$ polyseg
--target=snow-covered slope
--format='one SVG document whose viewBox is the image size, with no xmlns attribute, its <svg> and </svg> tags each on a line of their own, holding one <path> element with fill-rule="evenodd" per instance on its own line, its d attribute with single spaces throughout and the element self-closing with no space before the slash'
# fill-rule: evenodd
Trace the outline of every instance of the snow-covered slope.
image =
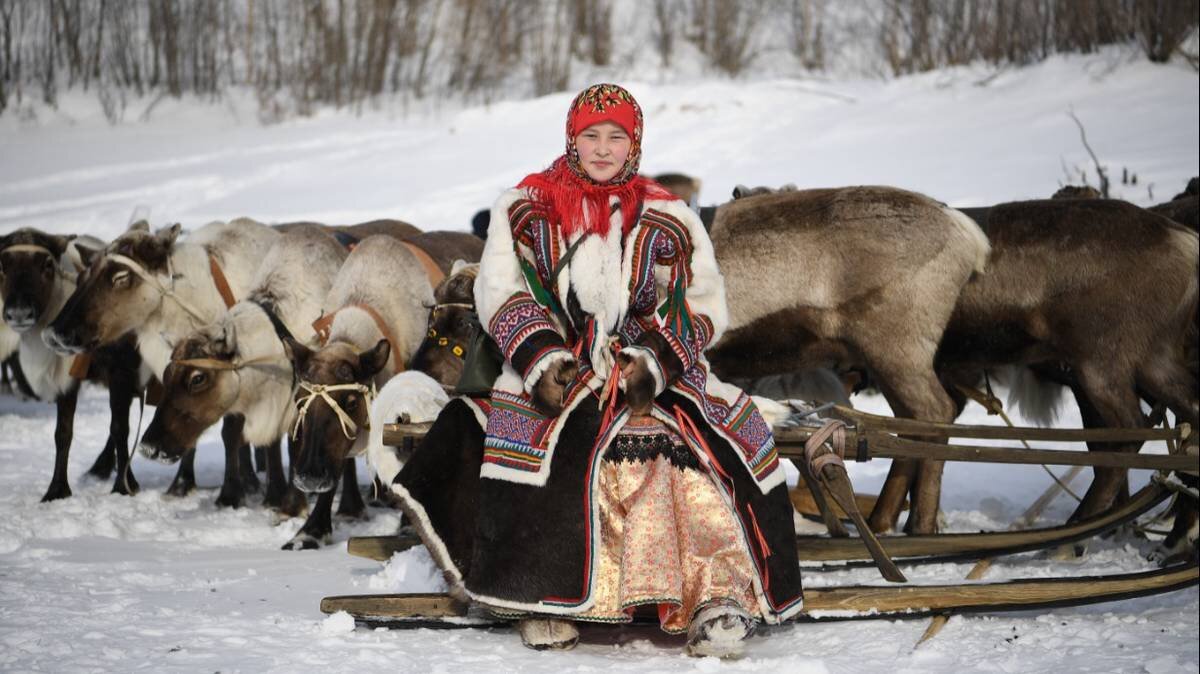
<svg viewBox="0 0 1200 674">
<path fill-rule="evenodd" d="M 1144 205 L 1171 198 L 1197 170 L 1199 104 L 1196 73 L 1184 65 L 1156 65 L 1111 49 L 1099 55 L 1060 57 L 1027 69 L 998 71 L 969 66 L 886 82 L 802 79 L 741 83 L 714 81 L 677 85 L 625 82 L 646 109 L 644 172 L 682 171 L 703 179 L 702 203 L 723 202 L 737 183 L 775 185 L 792 182 L 802 187 L 886 184 L 917 190 L 953 205 L 983 205 L 1007 200 L 1046 197 L 1083 168 L 1096 184 L 1094 169 L 1068 112 L 1072 109 L 1086 126 L 1090 144 L 1118 181 L 1123 167 L 1138 174 L 1138 186 L 1115 186 L 1116 195 Z M 255 124 L 252 100 L 231 101 L 221 107 L 166 100 L 155 105 L 149 120 L 110 128 L 94 100 L 82 94 L 64 100 L 58 113 L 45 111 L 35 124 L 0 116 L 0 230 L 21 226 L 111 236 L 120 231 L 138 206 L 148 209 L 153 223 L 182 222 L 186 227 L 245 215 L 267 221 L 306 219 L 338 223 L 395 216 L 427 229 L 466 229 L 472 214 L 525 174 L 547 165 L 562 148 L 561 128 L 570 94 L 461 110 L 425 110 L 409 113 L 327 114 L 264 128 Z"/>
<path fill-rule="evenodd" d="M 569 669 L 844 671 L 1195 671 L 1199 660 L 1197 590 L 1088 608 L 953 619 L 941 636 L 912 653 L 924 620 L 789 625 L 755 636 L 743 661 L 724 663 L 686 659 L 676 641 L 651 629 L 586 627 L 580 648 L 567 654 L 525 651 L 510 632 L 350 630 L 343 618 L 324 619 L 317 606 L 324 595 L 437 589 L 441 581 L 423 549 L 404 552 L 384 567 L 345 554 L 346 537 L 395 531 L 398 514 L 374 509 L 371 522 L 337 523 L 334 546 L 311 553 L 278 550 L 299 528 L 298 520 L 274 526 L 264 509 L 217 510 L 212 504 L 221 475 L 219 437 L 208 433 L 199 449 L 198 481 L 208 488 L 178 501 L 162 497 L 174 468 L 134 460 L 142 494 L 124 499 L 81 477 L 105 439 L 108 421 L 104 393 L 90 390 L 80 400 L 70 475 L 75 497 L 39 505 L 53 465 L 53 406 L 0 397 L 0 670 L 326 671 L 558 671 Z M 957 206 L 1047 196 L 1065 179 L 1063 167 L 1091 168 L 1068 108 L 1086 124 L 1089 142 L 1117 177 L 1124 166 L 1139 174 L 1139 186 L 1116 186 L 1120 195 L 1141 204 L 1168 199 L 1198 172 L 1200 103 L 1195 72 L 1178 66 L 1157 66 L 1110 51 L 1097 56 L 1058 58 L 1023 71 L 965 68 L 887 82 L 806 80 L 668 85 L 627 82 L 647 110 L 645 172 L 686 171 L 704 180 L 702 203 L 717 203 L 736 183 L 814 186 L 884 183 L 915 189 Z M 188 226 L 245 215 L 268 221 L 303 219 L 346 222 L 386 216 L 403 218 L 425 228 L 465 229 L 473 212 L 561 150 L 561 122 L 569 94 L 482 108 L 354 116 L 330 114 L 265 128 L 256 125 L 251 100 L 214 107 L 163 101 L 145 121 L 109 128 L 94 103 L 81 96 L 34 123 L 0 117 L 0 233 L 24 225 L 110 237 L 123 229 L 133 209 L 148 210 L 155 225 L 179 220 Z M 1006 527 L 1050 482 L 1040 467 L 949 466 L 943 503 L 952 530 Z M 999 560 L 988 578 L 1106 573 L 1149 568 L 1146 540 L 1099 540 L 1085 559 L 1061 563 L 1033 553 Z M 880 582 L 873 572 L 809 572 L 808 585 Z M 970 565 L 945 564 L 912 572 L 917 582 L 950 582 L 965 575 Z M 887 462 L 851 465 L 858 490 L 877 490 Z M 1046 514 L 1046 521 L 1061 521 L 1073 505 L 1062 496 Z M 1078 411 L 1067 403 L 1058 418 L 1063 426 L 1079 426 Z M 975 407 L 964 421 L 996 424 Z M 855 400 L 868 410 L 884 410 L 880 399 Z"/>
</svg>

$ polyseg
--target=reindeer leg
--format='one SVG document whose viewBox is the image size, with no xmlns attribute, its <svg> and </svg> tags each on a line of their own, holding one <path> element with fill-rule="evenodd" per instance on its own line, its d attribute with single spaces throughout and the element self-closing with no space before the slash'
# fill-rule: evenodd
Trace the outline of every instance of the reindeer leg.
<svg viewBox="0 0 1200 674">
<path fill-rule="evenodd" d="M 1146 423 L 1133 387 L 1132 377 L 1123 377 L 1099 368 L 1080 368 L 1080 388 L 1086 403 L 1080 405 L 1082 411 L 1089 406 L 1095 413 L 1084 413 L 1085 427 L 1098 418 L 1103 426 L 1122 428 L 1142 428 Z M 1095 515 L 1110 507 L 1119 491 L 1127 472 L 1119 469 L 1094 468 L 1094 479 L 1082 501 L 1069 521 L 1075 521 Z M 1141 443 L 1088 443 L 1089 451 L 1108 451 L 1137 452 Z"/>
<path fill-rule="evenodd" d="M 277 509 L 280 515 L 291 517 L 299 517 L 308 512 L 308 500 L 307 495 L 296 487 L 293 481 L 294 471 L 291 467 L 295 465 L 299 444 L 289 435 L 288 442 L 289 467 L 285 490 Z"/>
<path fill-rule="evenodd" d="M 55 443 L 55 464 L 52 480 L 46 492 L 42 498 L 42 502 L 47 502 L 72 496 L 68 481 L 67 472 L 70 447 L 73 436 L 73 424 L 79 388 L 77 383 L 68 391 L 64 393 L 56 399 L 57 413 L 56 426 L 54 435 Z"/>
<path fill-rule="evenodd" d="M 225 449 L 225 468 L 222 488 L 216 500 L 217 507 L 226 507 L 237 508 L 243 506 L 245 495 L 244 487 L 241 477 L 240 459 L 241 449 L 245 446 L 242 442 L 242 432 L 245 421 L 245 417 L 237 413 L 225 416 L 221 434 Z"/>
<path fill-rule="evenodd" d="M 260 448 L 265 457 L 266 481 L 266 488 L 262 505 L 274 509 L 278 509 L 282 503 L 286 489 L 286 481 L 282 468 L 282 456 L 281 439 L 277 439 L 269 445 L 261 448 L 255 447 L 256 461 Z"/>
<path fill-rule="evenodd" d="M 1197 393 L 1197 379 L 1188 368 L 1173 358 L 1175 352 L 1164 350 L 1161 356 L 1139 372 L 1139 380 L 1152 395 L 1165 403 L 1176 417 L 1176 423 L 1186 422 L 1193 428 L 1186 445 L 1195 446 L 1200 438 L 1200 397 Z M 1187 498 L 1177 497 L 1172 508 L 1174 522 L 1170 533 L 1151 555 L 1152 559 L 1165 563 L 1189 549 L 1189 540 L 1200 516 L 1196 501 Z M 1200 482 L 1196 476 L 1179 473 L 1178 477 L 1186 485 L 1195 489 Z"/>
<path fill-rule="evenodd" d="M 116 465 L 116 477 L 112 492 L 131 496 L 139 492 L 140 487 L 131 469 L 129 447 L 129 412 L 136 389 L 136 374 L 115 365 L 110 371 L 109 382 L 110 395 L 109 402 L 111 419 L 109 436 L 112 444 Z"/>
<path fill-rule="evenodd" d="M 336 514 L 338 517 L 350 519 L 365 519 L 367 515 L 366 506 L 357 482 L 355 458 L 348 458 L 343 461 L 342 482 L 342 494 Z"/>
<path fill-rule="evenodd" d="M 332 522 L 331 517 L 332 505 L 336 489 L 330 489 L 329 491 L 320 493 L 315 506 L 299 532 L 281 548 L 285 550 L 300 550 L 317 549 L 330 540 L 332 532 Z"/>
<path fill-rule="evenodd" d="M 87 472 L 87 475 L 100 480 L 105 480 L 112 474 L 116 460 L 116 455 L 114 447 L 115 443 L 114 436 L 110 433 L 103 449 L 97 456 L 93 464 Z M 112 405 L 110 397 L 110 410 Z"/>
<path fill-rule="evenodd" d="M 932 355 L 918 354 L 905 358 L 902 348 L 877 359 L 876 371 L 880 385 L 895 415 L 928 421 L 947 422 L 954 420 L 955 406 L 934 373 Z M 905 529 L 907 533 L 936 534 L 943 462 L 920 461 L 916 463 L 896 461 L 893 465 L 869 521 L 873 531 L 886 531 L 894 527 L 899 515 L 907 484 L 911 485 L 911 500 L 909 516 Z M 902 344 L 919 340 L 898 340 Z"/>
<path fill-rule="evenodd" d="M 266 447 L 255 446 L 254 451 L 254 466 L 255 472 L 269 472 L 271 461 L 269 457 L 269 449 Z"/>
<path fill-rule="evenodd" d="M 255 471 L 254 465 L 252 461 L 252 450 L 249 444 L 244 444 L 238 449 L 239 457 L 239 473 L 243 488 L 246 493 L 257 493 L 262 489 L 262 485 Z"/>
<path fill-rule="evenodd" d="M 196 489 L 194 466 L 196 451 L 195 447 L 184 450 L 177 473 L 171 484 L 166 491 L 166 495 L 174 497 L 185 497 Z"/>
</svg>

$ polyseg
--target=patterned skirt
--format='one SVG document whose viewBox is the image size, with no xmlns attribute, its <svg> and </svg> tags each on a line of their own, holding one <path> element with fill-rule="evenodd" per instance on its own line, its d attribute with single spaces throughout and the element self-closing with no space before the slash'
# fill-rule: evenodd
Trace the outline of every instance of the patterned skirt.
<svg viewBox="0 0 1200 674">
<path fill-rule="evenodd" d="M 706 604 L 716 601 L 736 604 L 755 617 L 761 616 L 753 585 L 754 572 L 734 516 L 696 458 L 675 433 L 651 417 L 632 418 L 605 453 L 599 480 L 601 545 L 594 591 L 595 603 L 589 611 L 570 617 L 577 620 L 604 622 L 629 622 L 637 609 L 656 609 L 661 628 L 668 633 L 684 633 L 694 613 Z"/>
</svg>

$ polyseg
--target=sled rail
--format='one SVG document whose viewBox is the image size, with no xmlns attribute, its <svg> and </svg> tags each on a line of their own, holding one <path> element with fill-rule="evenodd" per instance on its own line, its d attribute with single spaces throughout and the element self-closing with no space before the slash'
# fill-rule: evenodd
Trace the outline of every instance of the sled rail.
<svg viewBox="0 0 1200 674">
<path fill-rule="evenodd" d="M 920 617 L 934 613 L 962 613 L 1041 609 L 1075 606 L 1161 594 L 1200 584 L 1200 574 L 1195 562 L 1153 571 L 1085 577 L 1021 579 L 1001 582 L 940 585 L 856 586 L 804 589 L 804 609 L 798 620 L 837 620 L 875 618 Z M 328 614 L 344 610 L 359 622 L 390 627 L 491 627 L 498 623 L 494 620 L 472 618 L 470 608 L 445 594 L 395 594 L 385 595 L 332 596 L 322 599 L 321 610 Z"/>
<path fill-rule="evenodd" d="M 893 433 L 922 437 L 1089 442 L 1142 442 L 1161 439 L 1177 446 L 1185 440 L 1190 432 L 1186 424 L 1170 429 L 1052 429 L 940 424 L 866 414 L 845 407 L 837 407 L 835 412 L 856 424 L 846 428 L 846 460 L 865 461 L 875 458 L 940 460 L 945 461 L 1039 465 L 1062 465 L 1200 473 L 1200 457 L 1195 454 L 1152 454 L 1080 451 L 1065 449 L 1047 449 L 947 444 L 899 437 Z M 775 440 L 781 456 L 802 461 L 804 444 L 818 429 L 806 427 L 775 428 Z M 399 447 L 408 439 L 419 440 L 427 432 L 431 423 L 385 425 L 382 442 Z"/>
</svg>

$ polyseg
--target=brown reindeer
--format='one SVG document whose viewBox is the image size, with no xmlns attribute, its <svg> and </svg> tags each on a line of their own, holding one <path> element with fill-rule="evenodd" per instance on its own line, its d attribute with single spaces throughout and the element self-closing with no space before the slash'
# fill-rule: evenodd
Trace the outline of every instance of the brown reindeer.
<svg viewBox="0 0 1200 674">
<path fill-rule="evenodd" d="M 1185 357 L 1196 342 L 1198 247 L 1196 234 L 1167 219 L 1118 200 L 1082 199 L 1017 202 L 982 210 L 981 224 L 989 235 L 993 251 L 986 273 L 971 280 L 964 288 L 938 351 L 938 370 L 961 407 L 957 384 L 975 386 L 989 368 L 1013 365 L 1030 367 L 1041 378 L 1069 387 L 1076 396 L 1085 426 L 1136 428 L 1147 424 L 1138 399 L 1161 401 L 1180 419 L 1196 426 L 1200 409 L 1197 397 L 1197 367 Z M 1109 506 L 1124 484 L 1122 470 L 1095 469 L 1095 480 L 1072 519 L 1094 515 Z M 1090 450 L 1137 451 L 1138 445 L 1092 442 Z M 1033 396 L 1017 389 L 1015 398 L 1025 411 Z M 1028 409 L 1031 418 L 1048 418 L 1046 410 Z"/>
<path fill-rule="evenodd" d="M 214 322 L 230 305 L 248 291 L 252 277 L 268 248 L 281 234 L 276 230 L 246 218 L 226 223 L 211 223 L 191 233 L 184 241 L 178 241 L 182 229 L 177 225 L 152 233 L 145 221 L 134 225 L 100 252 L 80 277 L 80 285 L 42 336 L 58 351 L 76 352 L 111 343 L 127 334 L 134 333 L 140 355 L 158 377 L 163 377 L 175 343 L 197 328 Z M 225 478 L 216 503 L 236 508 L 243 503 L 246 491 L 260 486 L 250 464 L 250 447 L 241 442 L 240 420 L 230 418 L 222 437 L 226 444 Z M 195 488 L 194 452 L 189 451 L 167 493 L 181 496 Z"/>
<path fill-rule="evenodd" d="M 281 440 L 291 427 L 295 412 L 292 402 L 294 374 L 281 342 L 285 335 L 308 341 L 314 337 L 313 323 L 320 315 L 322 303 L 348 252 L 326 228 L 307 226 L 291 228 L 276 240 L 262 260 L 248 295 L 211 324 L 198 329 L 176 345 L 164 376 L 164 401 L 157 409 L 139 444 L 139 450 L 149 457 L 167 461 L 179 460 L 186 448 L 194 447 L 202 432 L 220 420 L 235 414 L 242 422 L 242 440 L 266 451 L 267 487 L 263 504 L 295 517 L 306 510 L 305 497 L 288 484 L 281 463 Z"/>
<path fill-rule="evenodd" d="M 111 420 L 106 445 L 88 472 L 101 479 L 107 478 L 116 466 L 113 494 L 135 495 L 139 486 L 129 466 L 129 408 L 133 398 L 139 395 L 145 382 L 140 373 L 141 360 L 128 337 L 78 358 L 58 356 L 41 340 L 41 330 L 56 316 L 75 287 L 76 264 L 82 266 L 81 247 L 70 251 L 72 237 L 55 236 L 31 229 L 21 229 L 0 238 L 0 295 L 3 299 L 3 321 L 20 337 L 18 357 L 29 390 L 38 398 L 56 403 L 55 464 L 52 480 L 41 501 L 57 500 L 71 495 L 67 472 L 76 403 L 82 378 L 109 387 Z"/>
<path fill-rule="evenodd" d="M 983 270 L 988 248 L 986 239 L 975 223 L 960 213 L 922 195 L 888 187 L 853 187 L 782 192 L 737 199 L 718 208 L 711 236 L 724 278 L 731 322 L 725 333 L 707 354 L 715 373 L 722 378 L 759 377 L 826 366 L 842 371 L 860 368 L 871 374 L 897 415 L 933 421 L 952 421 L 956 409 L 934 372 L 934 354 L 962 287 L 973 274 Z M 896 461 L 871 518 L 871 527 L 879 532 L 893 527 L 911 481 L 916 481 L 910 527 L 915 533 L 935 531 L 941 467 Z"/>
<path fill-rule="evenodd" d="M 299 221 L 274 225 L 275 229 L 285 233 L 298 228 L 309 227 L 317 227 L 326 231 L 345 244 L 356 243 L 369 236 L 376 235 L 384 235 L 402 239 L 412 238 L 422 233 L 420 229 L 409 223 L 403 221 L 391 219 L 378 219 L 351 225 L 329 225 L 308 221 Z"/>
<path fill-rule="evenodd" d="M 451 274 L 438 284 L 434 291 L 435 304 L 429 309 L 427 333 L 412 358 L 409 368 L 424 372 L 447 387 L 452 387 L 461 377 L 468 344 L 473 332 L 474 302 L 474 283 L 478 273 L 479 264 L 464 262 L 456 265 Z"/>
<path fill-rule="evenodd" d="M 319 497 L 306 523 L 284 549 L 309 549 L 319 547 L 332 533 L 330 515 L 335 489 L 340 478 L 344 487 L 338 514 L 355 517 L 366 510 L 357 486 L 354 457 L 366 449 L 370 396 L 407 364 L 424 334 L 426 309 L 433 304 L 433 289 L 418 257 L 403 243 L 389 237 L 376 236 L 365 239 L 351 253 L 335 279 L 326 302 L 326 315 L 319 330 L 324 338 L 324 345 L 315 351 L 293 340 L 285 340 L 286 350 L 297 375 L 297 419 L 294 434 L 298 448 L 293 466 L 296 486 Z"/>
<path fill-rule="evenodd" d="M 1200 178 L 1193 177 L 1188 183 L 1185 191 L 1174 196 L 1171 201 L 1150 207 L 1149 210 L 1186 226 L 1194 231 L 1200 232 Z"/>
</svg>

